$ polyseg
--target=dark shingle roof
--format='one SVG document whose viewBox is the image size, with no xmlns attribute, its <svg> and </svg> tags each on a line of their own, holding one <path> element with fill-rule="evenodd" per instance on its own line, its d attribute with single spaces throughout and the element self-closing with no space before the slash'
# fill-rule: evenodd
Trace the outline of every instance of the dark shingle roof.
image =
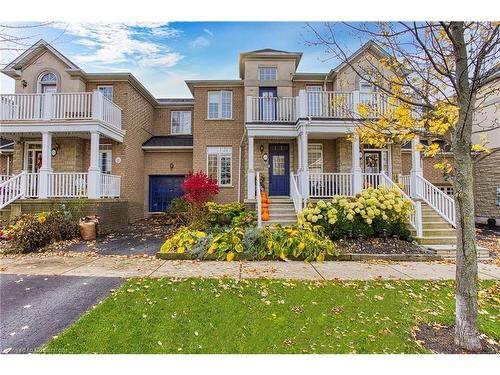
<svg viewBox="0 0 500 375">
<path fill-rule="evenodd" d="M 141 146 L 145 147 L 193 147 L 193 139 L 192 135 L 171 135 L 169 136 L 153 136 Z"/>
</svg>

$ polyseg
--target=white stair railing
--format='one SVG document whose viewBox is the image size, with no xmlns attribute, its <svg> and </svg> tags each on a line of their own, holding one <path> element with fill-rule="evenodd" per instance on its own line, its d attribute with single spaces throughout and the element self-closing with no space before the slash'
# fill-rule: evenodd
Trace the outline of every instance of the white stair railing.
<svg viewBox="0 0 500 375">
<path fill-rule="evenodd" d="M 411 176 L 409 175 L 400 175 L 402 174 L 398 175 L 398 183 L 402 184 L 403 186 L 402 190 L 404 190 L 407 195 L 410 196 L 411 194 Z"/>
<path fill-rule="evenodd" d="M 423 235 L 422 215 L 421 210 L 421 203 L 418 201 L 413 201 L 394 181 L 383 172 L 380 172 L 380 185 L 387 187 L 392 188 L 398 191 L 404 199 L 406 199 L 412 202 L 412 211 L 409 215 L 408 220 L 415 230 L 417 237 L 422 237 Z"/>
<path fill-rule="evenodd" d="M 309 173 L 309 196 L 314 198 L 327 197 L 332 197 L 336 195 L 351 196 L 353 195 L 353 173 Z"/>
<path fill-rule="evenodd" d="M 255 190 L 257 205 L 257 225 L 260 229 L 262 226 L 262 205 L 260 183 L 260 172 L 256 172 L 255 177 Z"/>
<path fill-rule="evenodd" d="M 296 213 L 298 213 L 303 210 L 302 209 L 302 197 L 299 190 L 297 183 L 298 176 L 292 173 L 290 175 L 290 190 Z"/>
<path fill-rule="evenodd" d="M 0 209 L 2 209 L 11 203 L 20 198 L 24 195 L 24 188 L 25 176 L 24 172 L 14 176 L 7 180 L 0 183 Z"/>
<path fill-rule="evenodd" d="M 431 207 L 444 219 L 454 227 L 456 227 L 456 218 L 455 203 L 454 199 L 450 197 L 423 177 L 417 174 L 416 194 Z"/>
<path fill-rule="evenodd" d="M 5 175 L 0 175 L 0 183 L 2 183 L 8 180 L 13 177 L 15 176 Z"/>
</svg>

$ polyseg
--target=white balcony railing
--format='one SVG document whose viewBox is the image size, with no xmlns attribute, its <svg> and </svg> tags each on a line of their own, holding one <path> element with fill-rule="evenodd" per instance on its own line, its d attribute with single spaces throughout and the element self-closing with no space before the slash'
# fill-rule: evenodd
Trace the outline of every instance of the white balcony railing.
<svg viewBox="0 0 500 375">
<path fill-rule="evenodd" d="M 99 91 L 92 92 L 62 93 L 26 94 L 10 94 L 0 95 L 0 121 L 53 120 L 98 120 L 120 129 L 121 129 L 121 109 Z"/>
<path fill-rule="evenodd" d="M 309 196 L 312 198 L 317 198 L 332 197 L 336 195 L 351 196 L 353 195 L 353 173 L 309 173 Z"/>
<path fill-rule="evenodd" d="M 101 191 L 100 196 L 103 197 L 120 197 L 120 193 L 121 177 L 117 175 L 114 175 L 101 173 L 100 178 L 100 187 Z"/>
<path fill-rule="evenodd" d="M 342 91 L 312 91 L 300 90 L 298 97 L 257 97 L 247 96 L 246 108 L 247 112 L 246 122 L 284 123 L 297 121 L 300 118 L 320 118 L 341 119 L 358 118 L 362 117 L 359 113 L 359 106 L 363 105 L 367 108 L 369 117 L 379 117 L 387 113 L 389 105 L 387 97 L 384 93 L 378 92 Z"/>
<path fill-rule="evenodd" d="M 292 97 L 250 97 L 249 106 L 248 110 L 251 112 L 251 121 L 256 122 L 295 122 L 297 117 L 296 112 L 296 98 Z"/>
<path fill-rule="evenodd" d="M 80 197 L 87 197 L 87 191 L 88 173 L 63 172 L 63 173 L 58 172 L 54 172 L 49 175 L 49 197 L 63 197 L 67 198 Z"/>
</svg>

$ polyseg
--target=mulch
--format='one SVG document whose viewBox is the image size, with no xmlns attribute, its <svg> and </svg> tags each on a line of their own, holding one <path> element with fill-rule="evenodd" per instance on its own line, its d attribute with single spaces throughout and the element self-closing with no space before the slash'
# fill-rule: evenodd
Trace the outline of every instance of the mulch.
<svg viewBox="0 0 500 375">
<path fill-rule="evenodd" d="M 436 354 L 500 354 L 500 344 L 484 335 L 480 337 L 482 348 L 480 351 L 472 352 L 457 346 L 454 341 L 454 326 L 448 326 L 436 323 L 420 324 L 414 331 L 414 336 L 418 344 Z"/>
<path fill-rule="evenodd" d="M 338 249 L 341 253 L 370 254 L 429 254 L 432 253 L 417 244 L 410 242 L 394 238 L 372 238 L 374 239 L 352 240 L 336 241 Z"/>
</svg>

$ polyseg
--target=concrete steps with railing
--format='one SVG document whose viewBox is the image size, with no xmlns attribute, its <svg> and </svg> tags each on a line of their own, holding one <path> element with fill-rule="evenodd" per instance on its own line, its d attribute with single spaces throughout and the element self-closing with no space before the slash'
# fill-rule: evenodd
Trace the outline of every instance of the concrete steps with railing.
<svg viewBox="0 0 500 375">
<path fill-rule="evenodd" d="M 269 225 L 280 224 L 284 226 L 292 225 L 297 223 L 297 217 L 294 205 L 292 199 L 288 197 L 270 197 L 271 203 L 269 206 L 269 211 L 270 217 L 269 221 L 263 221 L 263 225 Z"/>
<path fill-rule="evenodd" d="M 431 207 L 424 202 L 421 202 L 422 214 L 423 237 L 416 239 L 419 243 L 425 246 L 432 245 L 454 245 L 456 242 L 456 229 L 444 219 Z M 414 230 L 411 234 L 415 235 Z"/>
</svg>

